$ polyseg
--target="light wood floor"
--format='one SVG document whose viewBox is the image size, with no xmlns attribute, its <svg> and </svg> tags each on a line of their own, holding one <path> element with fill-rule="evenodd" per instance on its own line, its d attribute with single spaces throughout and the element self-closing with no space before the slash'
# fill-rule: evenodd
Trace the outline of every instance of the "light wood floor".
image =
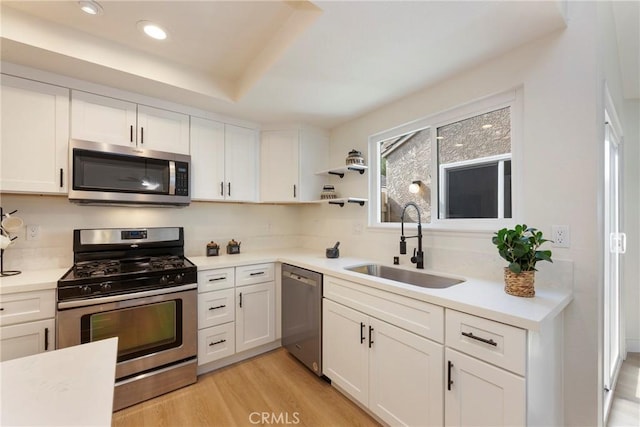
<svg viewBox="0 0 640 427">
<path fill-rule="evenodd" d="M 640 353 L 628 353 L 627 358 L 624 362 L 621 368 L 614 393 L 614 398 L 607 425 L 609 427 L 627 427 L 631 426 L 635 427 L 640 426 Z"/>
<path fill-rule="evenodd" d="M 327 383 L 310 372 L 283 348 L 273 351 L 199 377 L 197 383 L 114 413 L 112 427 L 215 426 L 295 425 L 300 426 L 380 426 L 376 421 Z"/>
</svg>

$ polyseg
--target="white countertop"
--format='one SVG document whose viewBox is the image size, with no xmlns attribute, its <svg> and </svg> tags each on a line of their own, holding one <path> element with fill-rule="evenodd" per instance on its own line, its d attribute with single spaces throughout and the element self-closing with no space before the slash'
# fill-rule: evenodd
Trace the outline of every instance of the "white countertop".
<svg viewBox="0 0 640 427">
<path fill-rule="evenodd" d="M 572 292 L 568 289 L 536 287 L 536 295 L 532 298 L 517 297 L 505 293 L 503 283 L 425 270 L 422 271 L 449 277 L 464 279 L 466 282 L 444 289 L 428 289 L 370 276 L 345 270 L 345 267 L 370 263 L 371 260 L 352 257 L 343 257 L 335 259 L 328 259 L 319 251 L 300 249 L 288 249 L 212 257 L 188 257 L 201 270 L 270 262 L 279 262 L 288 263 L 325 274 L 442 306 L 537 332 L 545 321 L 558 315 L 572 301 Z M 415 266 L 395 266 L 396 267 L 415 270 Z"/>
<path fill-rule="evenodd" d="M 274 262 L 288 263 L 336 277 L 435 304 L 531 330 L 540 330 L 543 323 L 559 314 L 572 300 L 571 289 L 536 287 L 536 295 L 532 298 L 515 297 L 504 293 L 504 283 L 423 270 L 436 274 L 464 279 L 464 283 L 443 289 L 429 289 L 365 275 L 345 270 L 344 267 L 369 263 L 371 260 L 352 257 L 343 257 L 335 259 L 327 259 L 322 251 L 296 248 L 292 249 L 277 249 L 211 257 L 187 257 L 202 270 Z M 68 269 L 57 269 L 25 272 L 16 276 L 0 278 L 0 294 L 45 289 L 55 289 L 57 281 Z M 395 267 L 415 270 L 414 266 L 401 265 Z"/>
<path fill-rule="evenodd" d="M 7 294 L 20 292 L 46 290 L 51 289 L 56 289 L 58 281 L 70 268 L 59 268 L 53 269 L 26 271 L 18 275 L 2 277 L 0 279 L 0 294 Z"/>
<path fill-rule="evenodd" d="M 2 425 L 11 426 L 111 426 L 117 350 L 117 337 L 90 343 L 16 359 L 0 363 L 1 405 L 1 417 Z"/>
</svg>

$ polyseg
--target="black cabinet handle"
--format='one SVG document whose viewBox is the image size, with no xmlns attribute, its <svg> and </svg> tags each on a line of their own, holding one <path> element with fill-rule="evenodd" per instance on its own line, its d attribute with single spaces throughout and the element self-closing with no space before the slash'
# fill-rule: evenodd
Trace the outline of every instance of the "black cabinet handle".
<svg viewBox="0 0 640 427">
<path fill-rule="evenodd" d="M 374 341 L 372 339 L 372 333 L 374 330 L 374 328 L 370 326 L 369 327 L 369 340 L 368 347 L 371 348 Z"/>
<path fill-rule="evenodd" d="M 452 379 L 452 369 L 454 365 L 453 364 L 451 361 L 448 361 L 448 366 L 447 370 L 448 372 L 447 377 L 448 375 L 447 384 L 447 388 L 450 392 L 452 384 L 454 383 Z"/>
<path fill-rule="evenodd" d="M 365 325 L 362 321 L 360 324 L 360 343 L 362 344 L 365 340 L 364 331 Z"/>
<path fill-rule="evenodd" d="M 44 343 L 44 347 L 45 351 L 47 351 L 49 347 L 49 328 L 45 328 Z"/>
<path fill-rule="evenodd" d="M 296 186 L 294 183 L 293 188 L 293 197 L 296 198 L 297 196 Z"/>
<path fill-rule="evenodd" d="M 210 343 L 209 346 L 212 346 L 226 342 L 225 338 L 215 342 Z"/>
<path fill-rule="evenodd" d="M 4 311 L 5 309 L 1 307 L 0 306 L 0 311 Z"/>
<path fill-rule="evenodd" d="M 208 281 L 211 282 L 223 280 L 227 279 L 226 278 L 226 276 L 222 277 L 218 277 L 209 279 Z"/>
<path fill-rule="evenodd" d="M 240 292 L 239 295 L 239 307 L 242 308 L 242 292 Z"/>
<path fill-rule="evenodd" d="M 144 129 L 145 128 L 141 127 L 141 141 L 140 141 L 142 145 L 144 142 Z"/>
<path fill-rule="evenodd" d="M 133 125 L 130 125 L 130 142 L 133 142 Z"/>
<path fill-rule="evenodd" d="M 469 338 L 488 344 L 497 347 L 497 343 L 493 340 L 491 339 L 487 339 L 473 335 L 472 331 L 468 333 L 464 332 L 461 332 L 462 335 Z"/>
<path fill-rule="evenodd" d="M 60 168 L 59 179 L 60 177 L 60 183 L 59 181 L 60 188 L 63 188 L 64 184 L 63 186 L 63 168 Z"/>
<path fill-rule="evenodd" d="M 218 305 L 220 306 L 210 307 L 209 310 L 214 310 L 222 308 L 224 308 L 227 306 L 225 305 Z"/>
<path fill-rule="evenodd" d="M 256 276 L 265 274 L 265 272 L 263 271 L 259 272 L 250 273 L 250 276 Z"/>
<path fill-rule="evenodd" d="M 220 195 L 223 196 L 224 196 L 224 182 L 221 182 L 220 185 Z"/>
<path fill-rule="evenodd" d="M 231 182 L 229 182 L 228 185 L 228 195 L 230 198 L 231 194 Z"/>
</svg>

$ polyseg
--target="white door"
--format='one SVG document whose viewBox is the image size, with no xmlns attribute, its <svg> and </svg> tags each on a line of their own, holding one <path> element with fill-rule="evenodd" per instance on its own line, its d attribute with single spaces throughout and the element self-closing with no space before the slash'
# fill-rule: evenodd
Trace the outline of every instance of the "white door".
<svg viewBox="0 0 640 427">
<path fill-rule="evenodd" d="M 444 381 L 445 407 L 445 426 L 472 426 L 477 427 L 522 426 L 526 425 L 526 395 L 525 382 L 523 378 L 484 362 L 447 348 L 445 352 L 445 377 Z"/>
<path fill-rule="evenodd" d="M 127 146 L 136 146 L 137 112 L 135 103 L 75 90 L 72 92 L 71 109 L 71 138 Z"/>
<path fill-rule="evenodd" d="M 236 288 L 236 351 L 239 352 L 261 345 L 269 343 L 275 340 L 275 282 L 267 282 L 254 285 L 243 286 Z"/>
<path fill-rule="evenodd" d="M 265 202 L 288 202 L 297 201 L 299 196 L 298 180 L 299 164 L 299 135 L 297 130 L 283 130 L 281 131 L 266 131 L 262 132 L 261 149 L 261 200 Z"/>
<path fill-rule="evenodd" d="M 138 147 L 152 150 L 183 154 L 189 154 L 189 116 L 184 114 L 142 105 L 138 105 L 138 135 L 137 137 Z"/>
<path fill-rule="evenodd" d="M 51 193 L 67 193 L 67 175 L 69 127 L 69 89 L 4 75 L 1 79 L 2 89 L 1 103 L 0 180 L 0 191 Z"/>
<path fill-rule="evenodd" d="M 367 407 L 369 399 L 369 318 L 364 314 L 326 299 L 323 300 L 323 374 L 351 396 Z"/>
<path fill-rule="evenodd" d="M 225 136 L 223 123 L 196 117 L 191 117 L 190 131 L 191 137 L 191 197 L 195 200 L 224 200 L 225 190 Z"/>
<path fill-rule="evenodd" d="M 604 161 L 605 165 L 604 178 L 605 182 L 604 213 L 604 233 L 605 239 L 604 258 L 604 352 L 603 365 L 604 406 L 605 420 L 608 415 L 613 395 L 613 390 L 622 361 L 621 352 L 622 348 L 621 331 L 621 311 L 620 290 L 621 286 L 620 265 L 620 255 L 625 252 L 626 236 L 621 232 L 620 215 L 620 206 L 621 202 L 620 189 L 620 131 L 613 124 L 608 111 L 606 113 Z"/>
<path fill-rule="evenodd" d="M 0 327 L 0 361 L 4 361 L 32 355 L 55 349 L 55 319 L 44 320 Z"/>
<path fill-rule="evenodd" d="M 245 128 L 233 125 L 225 124 L 225 175 L 226 179 L 225 190 L 225 196 L 226 200 L 238 201 L 249 201 L 254 202 L 258 200 L 257 181 L 259 174 L 258 157 L 258 149 L 257 132 L 253 129 Z"/>
<path fill-rule="evenodd" d="M 443 424 L 443 346 L 434 342 L 379 320 L 371 318 L 370 325 L 372 329 L 371 346 L 369 353 L 369 379 L 370 385 L 369 408 L 384 421 L 390 425 L 423 426 L 439 426 Z"/>
</svg>

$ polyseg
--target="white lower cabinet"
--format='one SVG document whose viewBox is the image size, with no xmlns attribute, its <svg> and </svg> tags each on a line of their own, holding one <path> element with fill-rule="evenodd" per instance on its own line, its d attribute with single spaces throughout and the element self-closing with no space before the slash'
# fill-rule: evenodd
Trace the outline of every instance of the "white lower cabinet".
<svg viewBox="0 0 640 427">
<path fill-rule="evenodd" d="M 512 326 L 449 309 L 446 312 L 446 335 L 445 422 L 446 426 L 522 426 L 527 424 L 527 403 L 525 374 L 526 370 L 526 331 Z"/>
<path fill-rule="evenodd" d="M 445 402 L 445 422 L 447 426 L 521 426 L 526 425 L 526 391 L 524 378 L 454 350 L 447 348 L 445 354 L 447 362 L 447 388 Z"/>
<path fill-rule="evenodd" d="M 274 281 L 252 285 L 242 286 L 236 288 L 236 299 L 237 303 L 236 312 L 236 352 L 244 351 L 265 344 L 269 343 L 275 340 L 275 283 Z"/>
<path fill-rule="evenodd" d="M 55 349 L 55 290 L 44 290 L 42 291 L 22 292 L 10 294 L 0 295 L 0 361 L 4 361 L 36 354 Z"/>
<path fill-rule="evenodd" d="M 323 304 L 323 355 L 324 373 L 336 385 L 372 411 L 376 415 L 391 425 L 441 425 L 443 421 L 443 391 L 442 367 L 443 349 L 442 345 L 340 304 L 324 299 Z"/>
<path fill-rule="evenodd" d="M 274 263 L 266 263 L 244 266 L 198 271 L 198 365 L 202 365 L 275 341 L 275 296 Z"/>
</svg>

